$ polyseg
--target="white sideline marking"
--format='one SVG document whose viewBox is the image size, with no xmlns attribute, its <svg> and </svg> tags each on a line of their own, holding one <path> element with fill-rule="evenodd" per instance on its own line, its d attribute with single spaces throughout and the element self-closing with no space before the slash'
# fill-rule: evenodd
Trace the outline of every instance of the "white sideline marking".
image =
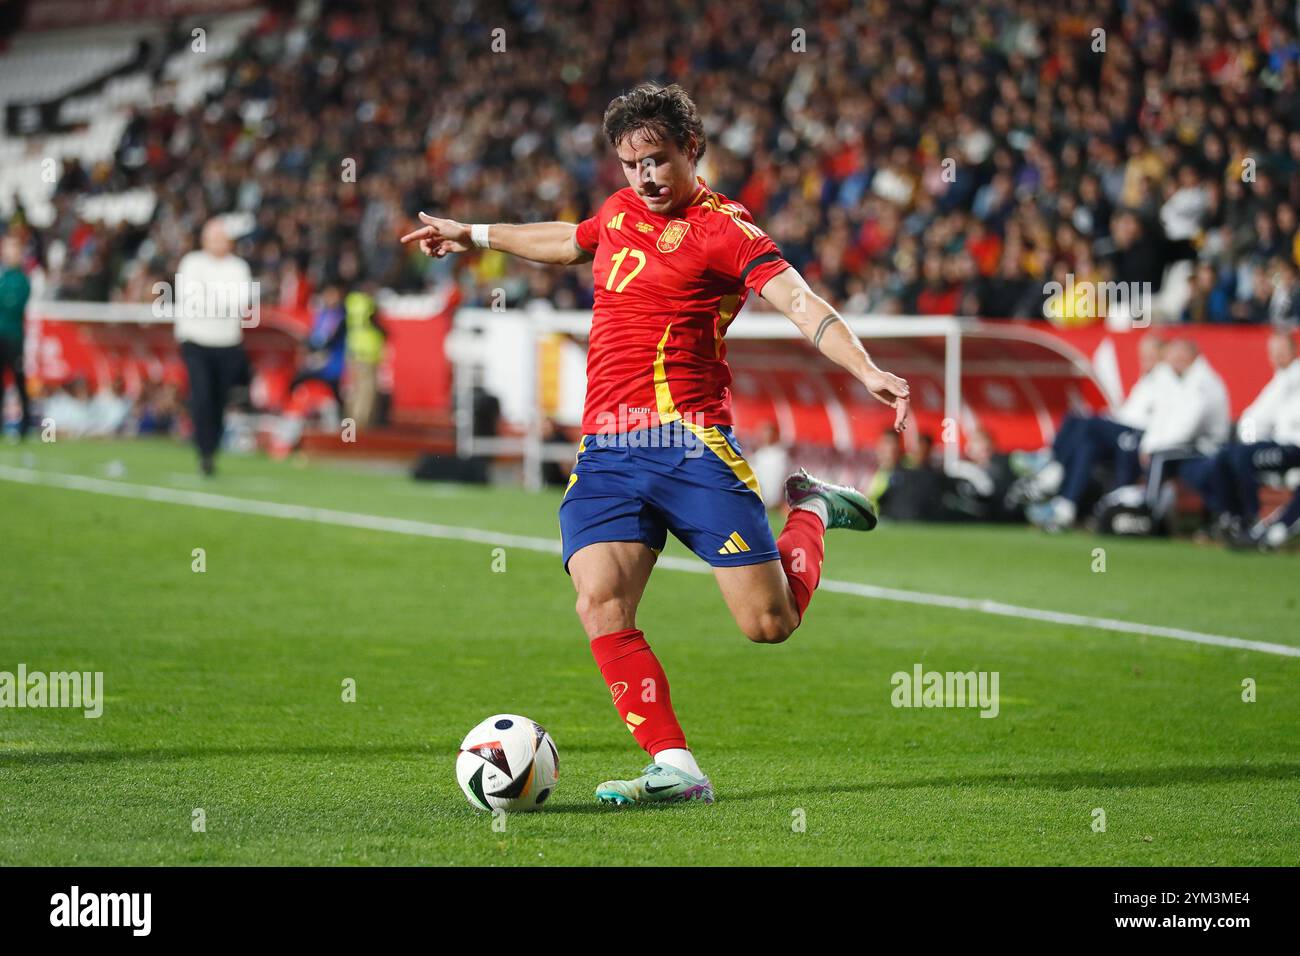
<svg viewBox="0 0 1300 956">
<path fill-rule="evenodd" d="M 559 555 L 562 547 L 558 540 L 322 508 L 219 495 L 210 493 L 137 484 L 0 465 L 1 480 L 232 512 L 433 538 L 518 548 Z M 886 601 L 947 608 L 1015 618 L 1147 636 L 1161 637 L 1195 643 L 1240 649 L 1300 658 L 1300 647 L 1106 618 L 1031 608 L 993 601 L 882 587 L 862 583 L 823 579 L 819 586 L 823 590 Z M 708 574 L 712 569 L 698 560 L 672 556 L 661 557 L 656 566 L 689 573 Z"/>
</svg>

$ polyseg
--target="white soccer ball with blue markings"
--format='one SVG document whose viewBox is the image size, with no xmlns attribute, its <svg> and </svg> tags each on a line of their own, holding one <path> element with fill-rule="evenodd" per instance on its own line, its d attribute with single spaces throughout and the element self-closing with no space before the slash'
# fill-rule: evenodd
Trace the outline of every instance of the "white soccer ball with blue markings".
<svg viewBox="0 0 1300 956">
<path fill-rule="evenodd" d="M 539 808 L 553 792 L 559 778 L 559 756 L 555 743 L 545 728 L 530 719 L 518 715 L 500 714 L 486 719 L 471 730 L 459 748 L 456 766 L 457 779 L 471 805 L 481 810 L 531 811 Z"/>
</svg>

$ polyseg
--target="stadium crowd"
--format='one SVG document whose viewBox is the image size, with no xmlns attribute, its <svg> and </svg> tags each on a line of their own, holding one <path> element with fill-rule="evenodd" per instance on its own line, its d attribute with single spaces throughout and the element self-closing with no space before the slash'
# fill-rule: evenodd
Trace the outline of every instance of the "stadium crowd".
<svg viewBox="0 0 1300 956">
<path fill-rule="evenodd" d="M 56 187 L 56 222 L 30 237 L 29 256 L 44 263 L 57 298 L 142 300 L 196 243 L 199 227 L 215 213 L 242 212 L 252 228 L 237 246 L 271 301 L 304 306 L 313 288 L 368 281 L 403 291 L 455 279 L 475 305 L 503 287 L 511 304 L 543 297 L 562 307 L 590 303 L 586 271 L 531 268 L 492 253 L 431 262 L 395 244 L 416 209 L 436 210 L 464 221 L 580 219 L 622 183 L 599 129 L 609 96 L 646 79 L 681 81 L 700 102 L 710 142 L 701 170 L 712 186 L 748 206 L 793 264 L 848 312 L 1044 316 L 1044 282 L 1059 279 L 1153 283 L 1157 321 L 1286 323 L 1300 316 L 1300 90 L 1296 6 L 1283 0 L 1195 4 L 1189 0 L 815 3 L 778 0 L 733 6 L 666 0 L 651 18 L 623 5 L 588 2 L 449 3 L 437 9 L 325 1 L 309 23 L 273 9 L 230 58 L 227 86 L 184 114 L 163 105 L 134 115 L 111 162 L 89 169 L 67 164 Z M 74 197 L 144 185 L 156 189 L 159 205 L 147 225 L 104 226 L 79 220 Z M 1046 317 L 1067 326 L 1099 320 L 1067 300 Z"/>
</svg>

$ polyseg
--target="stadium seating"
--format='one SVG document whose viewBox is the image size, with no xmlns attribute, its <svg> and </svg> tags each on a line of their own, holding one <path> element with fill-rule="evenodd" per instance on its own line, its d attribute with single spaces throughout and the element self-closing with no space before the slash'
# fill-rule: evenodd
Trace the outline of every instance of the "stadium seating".
<svg viewBox="0 0 1300 956">
<path fill-rule="evenodd" d="M 166 35 L 162 22 L 145 20 L 116 25 L 18 33 L 0 59 L 0 103 L 14 113 L 13 128 L 0 131 L 0 212 L 11 216 L 18 201 L 33 225 L 52 226 L 55 212 L 51 201 L 57 181 L 43 165 L 50 158 L 58 163 L 57 174 L 67 160 L 77 160 L 85 169 L 113 161 L 134 110 L 145 109 L 161 101 L 178 110 L 190 109 L 224 86 L 229 68 L 228 58 L 241 37 L 262 15 L 257 11 L 222 15 L 205 21 L 204 54 L 199 56 L 187 44 L 162 59 L 159 81 L 155 82 L 149 60 L 140 56 L 141 44 L 164 45 Z M 78 216 L 88 222 L 148 224 L 156 202 L 134 189 L 119 197 L 107 193 L 77 207 Z M 37 115 L 43 106 L 54 105 L 53 120 L 47 124 Z M 153 194 L 160 185 L 152 182 L 144 189 Z"/>
<path fill-rule="evenodd" d="M 90 124 L 63 134 L 0 141 L 0 210 L 9 211 L 17 189 L 33 223 L 67 234 L 32 163 L 45 156 L 111 163 L 88 189 L 106 194 L 137 186 L 162 190 L 148 225 L 150 269 L 171 267 L 203 217 L 237 208 L 273 210 L 240 248 L 273 294 L 284 261 L 302 257 L 316 283 L 354 254 L 362 276 L 411 292 L 454 277 L 473 306 L 503 287 L 512 306 L 536 298 L 579 309 L 590 301 L 589 281 L 573 272 L 535 272 L 490 258 L 461 267 L 411 260 L 376 239 L 392 237 L 422 205 L 465 219 L 577 219 L 618 184 L 617 171 L 601 163 L 600 113 L 608 97 L 643 79 L 685 79 L 701 93 L 710 147 L 701 170 L 714 187 L 748 205 L 810 281 L 855 313 L 1040 317 L 1043 280 L 1061 268 L 1089 278 L 1147 279 L 1157 287 L 1157 313 L 1165 320 L 1256 322 L 1300 316 L 1296 221 L 1300 200 L 1296 24 L 1283 3 L 1187 7 L 1164 0 L 1137 8 L 1108 0 L 1078 16 L 1048 4 L 971 4 L 892 8 L 886 18 L 871 4 L 810 15 L 800 3 L 771 2 L 702 19 L 685 0 L 674 0 L 663 15 L 693 26 L 671 46 L 616 5 L 557 2 L 512 38 L 510 65 L 470 59 L 492 8 L 465 24 L 396 7 L 330 3 L 304 8 L 297 23 L 257 9 L 204 19 L 206 51 L 193 53 L 188 22 L 165 34 L 156 25 L 16 35 L 0 62 L 3 97 L 54 96 L 120 67 L 146 32 L 167 43 L 156 84 L 141 73 L 115 76 L 61 103 L 59 121 Z M 131 294 L 129 256 L 111 257 L 110 295 Z M 1165 244 L 1190 238 L 1205 276 L 1190 270 Z M 142 169 L 129 158 L 155 135 L 162 147 Z M 808 34 L 808 53 L 784 49 L 795 26 Z M 334 174 L 348 157 L 364 172 L 359 183 Z M 1137 213 L 1136 232 L 1123 237 L 1115 226 L 1127 210 Z M 105 231 L 100 240 L 136 248 L 133 236 Z M 1101 316 L 1069 314 L 1056 320 L 1085 325 Z M 36 49 L 58 68 L 32 69 Z M 1267 237 L 1254 228 L 1260 214 L 1272 221 Z M 317 203 L 306 201 L 306 182 L 314 176 Z"/>
</svg>

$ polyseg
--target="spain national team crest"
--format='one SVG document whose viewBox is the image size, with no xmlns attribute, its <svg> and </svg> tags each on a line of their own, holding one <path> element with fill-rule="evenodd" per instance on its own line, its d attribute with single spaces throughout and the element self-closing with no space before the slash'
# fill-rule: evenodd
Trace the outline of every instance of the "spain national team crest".
<svg viewBox="0 0 1300 956">
<path fill-rule="evenodd" d="M 684 220 L 674 219 L 665 227 L 657 242 L 657 249 L 663 253 L 671 253 L 679 247 L 690 227 L 690 223 Z"/>
</svg>

